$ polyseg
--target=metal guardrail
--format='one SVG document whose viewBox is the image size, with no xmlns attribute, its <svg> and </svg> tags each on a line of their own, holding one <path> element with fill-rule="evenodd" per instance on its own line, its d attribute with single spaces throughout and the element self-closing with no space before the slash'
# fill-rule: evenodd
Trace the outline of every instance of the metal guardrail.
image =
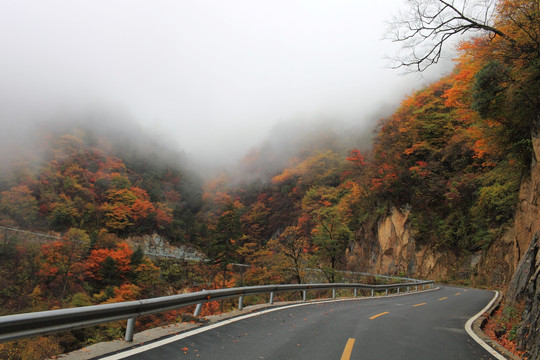
<svg viewBox="0 0 540 360">
<path fill-rule="evenodd" d="M 341 274 L 352 275 L 371 276 L 377 279 L 381 279 L 392 280 L 407 282 L 421 282 L 422 280 L 415 279 L 411 278 L 395 276 L 384 275 L 371 273 L 361 272 L 347 271 L 339 270 L 338 273 Z M 322 272 L 322 270 L 317 268 L 301 268 L 298 270 L 309 272 Z"/>
<path fill-rule="evenodd" d="M 17 229 L 3 226 L 0 226 L 0 230 L 1 229 L 5 231 L 9 231 L 21 233 L 25 234 L 29 235 L 28 234 L 36 236 L 49 238 L 57 240 L 59 240 L 62 238 L 60 237 L 51 235 L 40 233 L 24 230 Z"/>
<path fill-rule="evenodd" d="M 207 302 L 237 297 L 239 298 L 239 309 L 243 308 L 243 296 L 268 293 L 270 294 L 269 304 L 273 303 L 275 293 L 280 292 L 302 291 L 304 302 L 306 299 L 306 292 L 310 290 L 327 290 L 332 289 L 333 299 L 336 295 L 336 289 L 353 289 L 355 298 L 358 290 L 371 290 L 372 297 L 378 292 L 384 291 L 386 295 L 394 289 L 399 293 L 401 289 L 406 288 L 407 293 L 413 287 L 417 290 L 421 288 L 433 288 L 433 281 L 416 282 L 381 285 L 376 285 L 341 283 L 305 284 L 273 285 L 255 286 L 201 291 L 192 293 L 161 297 L 142 300 L 47 311 L 12 315 L 0 317 L 0 343 L 25 338 L 86 327 L 119 320 L 128 320 L 125 337 L 125 341 L 133 341 L 133 335 L 136 318 L 142 316 L 180 308 L 196 304 L 195 316 L 199 315 L 203 304 Z"/>
</svg>

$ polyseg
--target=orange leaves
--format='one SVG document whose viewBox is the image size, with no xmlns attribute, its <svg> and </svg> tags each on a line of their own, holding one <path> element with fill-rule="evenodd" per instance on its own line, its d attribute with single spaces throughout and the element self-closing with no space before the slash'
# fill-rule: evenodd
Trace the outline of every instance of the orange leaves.
<svg viewBox="0 0 540 360">
<path fill-rule="evenodd" d="M 117 244 L 116 248 L 110 249 L 95 249 L 91 251 L 85 263 L 85 272 L 88 277 L 98 280 L 103 280 L 103 273 L 100 271 L 106 259 L 111 258 L 114 262 L 119 275 L 123 279 L 131 269 L 130 265 L 133 252 L 127 244 L 123 242 Z"/>
<path fill-rule="evenodd" d="M 112 303 L 137 300 L 140 298 L 141 289 L 137 285 L 131 284 L 123 284 L 118 287 L 114 287 L 113 292 L 114 290 L 114 296 L 106 301 L 106 303 Z"/>
<path fill-rule="evenodd" d="M 300 175 L 300 173 L 299 169 L 293 168 L 294 169 L 286 168 L 281 174 L 274 176 L 271 180 L 273 184 L 279 184 L 284 183 Z"/>
<path fill-rule="evenodd" d="M 138 221 L 142 219 L 147 217 L 151 212 L 155 211 L 155 207 L 154 206 L 150 201 L 146 200 L 136 199 L 133 204 L 131 210 L 131 217 L 132 217 L 134 221 Z"/>
<path fill-rule="evenodd" d="M 157 202 L 155 211 L 156 217 L 156 224 L 158 227 L 162 227 L 172 222 L 173 218 L 172 214 L 173 210 L 163 203 L 158 203 Z"/>
<path fill-rule="evenodd" d="M 429 176 L 431 172 L 428 168 L 428 163 L 423 161 L 417 161 L 415 166 L 409 168 L 409 171 L 414 174 L 423 177 Z"/>
<path fill-rule="evenodd" d="M 152 172 L 147 162 L 136 154 L 129 158 L 130 169 L 118 155 L 127 149 L 111 147 L 107 140 L 96 134 L 88 134 L 86 130 L 75 130 L 70 133 L 49 135 L 45 154 L 50 156 L 39 170 L 38 181 L 34 181 L 30 187 L 37 202 L 36 211 L 25 210 L 32 220 L 39 219 L 38 223 L 47 225 L 58 231 L 64 231 L 73 226 L 89 230 L 98 230 L 102 228 L 122 234 L 131 233 L 147 233 L 172 225 L 173 209 L 181 211 L 182 199 L 181 192 L 183 177 L 179 168 L 170 164 L 152 165 Z M 36 223 L 19 216 L 14 222 L 25 226 L 27 222 Z M 8 221 L 7 216 L 2 216 L 2 220 Z"/>
<path fill-rule="evenodd" d="M 45 282 L 49 285 L 51 291 L 62 300 L 69 286 L 74 286 L 81 280 L 83 273 L 83 265 L 81 261 L 83 253 L 87 250 L 89 243 L 88 235 L 84 231 L 76 229 L 72 229 L 59 241 L 55 241 L 42 245 L 42 254 L 39 275 L 45 278 Z"/>
<path fill-rule="evenodd" d="M 428 151 L 430 150 L 430 148 L 427 142 L 428 141 L 422 141 L 412 145 L 412 146 L 404 150 L 403 153 L 406 155 L 411 155 L 415 153 L 415 152 Z"/>
<path fill-rule="evenodd" d="M 108 191 L 108 203 L 104 204 L 102 208 L 105 214 L 105 225 L 110 229 L 119 231 L 124 230 L 131 226 L 135 226 L 142 221 L 147 218 L 152 214 L 155 214 L 155 222 L 157 227 L 161 227 L 169 224 L 172 220 L 172 209 L 163 203 L 154 203 L 150 202 L 149 197 L 146 191 L 137 187 L 132 187 L 128 189 L 123 188 L 119 189 L 112 189 Z"/>
</svg>

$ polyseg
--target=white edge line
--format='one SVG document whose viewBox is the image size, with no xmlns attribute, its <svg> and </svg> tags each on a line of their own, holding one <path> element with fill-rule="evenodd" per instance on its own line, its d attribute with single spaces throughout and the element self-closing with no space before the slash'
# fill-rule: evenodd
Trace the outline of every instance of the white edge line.
<svg viewBox="0 0 540 360">
<path fill-rule="evenodd" d="M 322 301 L 308 302 L 277 307 L 249 314 L 238 316 L 233 318 L 185 332 L 177 335 L 129 350 L 105 357 L 99 359 L 101 360 L 118 360 L 168 344 L 194 335 L 226 325 L 234 322 L 253 317 L 272 312 L 296 307 L 323 303 L 345 301 L 368 299 L 373 299 L 377 298 L 381 299 L 399 296 L 416 294 L 439 289 L 438 286 L 437 288 L 427 289 L 422 291 L 399 294 L 391 294 L 390 296 L 368 297 L 364 297 L 323 300 Z"/>
<path fill-rule="evenodd" d="M 481 338 L 476 335 L 472 329 L 472 325 L 474 321 L 489 309 L 495 301 L 499 295 L 499 291 L 495 291 L 495 295 L 488 305 L 478 313 L 467 321 L 465 325 L 465 329 L 470 336 L 480 345 L 485 349 L 498 360 L 506 360 L 506 358 L 500 354 L 485 342 Z"/>
<path fill-rule="evenodd" d="M 179 334 L 174 336 L 129 350 L 100 359 L 103 360 L 117 360 L 156 348 L 197 334 L 238 321 L 271 312 L 301 306 L 321 303 L 329 301 L 320 301 L 318 302 L 314 302 L 295 304 L 281 307 L 277 307 L 253 313 L 240 316 L 225 320 L 206 326 Z"/>
</svg>

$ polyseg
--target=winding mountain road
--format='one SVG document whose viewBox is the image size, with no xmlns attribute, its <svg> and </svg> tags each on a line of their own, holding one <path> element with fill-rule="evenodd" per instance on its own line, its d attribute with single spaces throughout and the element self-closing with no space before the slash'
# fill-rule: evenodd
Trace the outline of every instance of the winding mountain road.
<svg viewBox="0 0 540 360">
<path fill-rule="evenodd" d="M 198 329 L 104 358 L 108 360 L 123 359 L 208 359 L 224 360 L 257 359 L 416 359 L 454 360 L 459 359 L 495 359 L 468 335 L 464 327 L 467 320 L 483 309 L 495 295 L 490 291 L 449 287 L 442 287 L 435 290 L 401 296 L 353 299 L 312 303 L 304 303 L 282 308 L 274 308 Z"/>
</svg>

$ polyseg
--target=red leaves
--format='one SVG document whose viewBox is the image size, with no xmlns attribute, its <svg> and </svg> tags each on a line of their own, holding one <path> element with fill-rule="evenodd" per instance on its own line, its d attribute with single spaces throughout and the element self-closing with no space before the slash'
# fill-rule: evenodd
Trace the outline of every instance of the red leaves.
<svg viewBox="0 0 540 360">
<path fill-rule="evenodd" d="M 85 272 L 88 277 L 98 280 L 102 280 L 103 276 L 100 270 L 103 264 L 108 257 L 112 258 L 115 262 L 119 277 L 124 278 L 131 269 L 130 265 L 133 252 L 129 246 L 126 243 L 122 242 L 117 244 L 116 248 L 112 249 L 95 249 L 91 251 L 85 263 Z"/>
<path fill-rule="evenodd" d="M 150 201 L 146 200 L 136 199 L 133 204 L 131 208 L 131 217 L 132 217 L 134 221 L 138 221 L 142 219 L 147 217 L 151 212 L 155 211 L 155 207 L 154 206 Z"/>
<path fill-rule="evenodd" d="M 424 161 L 417 161 L 415 166 L 408 168 L 411 173 L 421 177 L 425 177 L 429 175 L 430 175 L 431 171 L 428 168 L 428 163 Z"/>
<path fill-rule="evenodd" d="M 349 156 L 345 159 L 348 161 L 356 168 L 360 168 L 366 165 L 364 157 L 360 152 L 358 149 L 353 149 L 349 151 Z"/>
</svg>

